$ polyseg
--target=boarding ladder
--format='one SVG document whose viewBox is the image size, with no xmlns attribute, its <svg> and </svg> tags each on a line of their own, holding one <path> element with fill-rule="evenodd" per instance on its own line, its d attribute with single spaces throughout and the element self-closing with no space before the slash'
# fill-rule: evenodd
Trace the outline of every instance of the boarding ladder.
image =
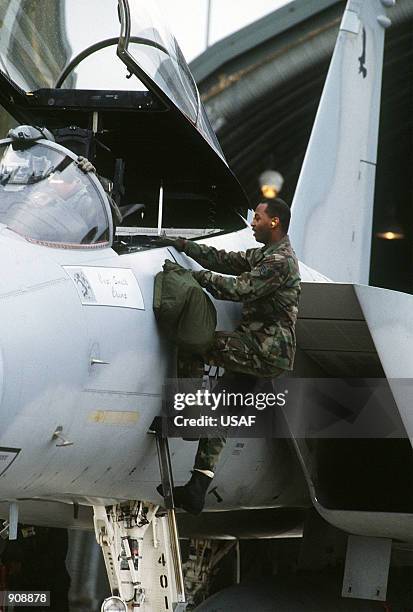
<svg viewBox="0 0 413 612">
<path fill-rule="evenodd" d="M 160 511 L 158 506 L 143 501 L 130 501 L 111 506 L 94 506 L 94 526 L 97 540 L 102 549 L 112 594 L 119 597 L 125 604 L 127 612 L 184 612 L 186 607 L 183 576 L 178 534 L 172 494 L 173 484 L 169 451 L 167 438 L 162 437 L 160 430 L 156 429 L 152 432 L 156 438 L 162 483 L 165 495 L 165 508 Z"/>
</svg>

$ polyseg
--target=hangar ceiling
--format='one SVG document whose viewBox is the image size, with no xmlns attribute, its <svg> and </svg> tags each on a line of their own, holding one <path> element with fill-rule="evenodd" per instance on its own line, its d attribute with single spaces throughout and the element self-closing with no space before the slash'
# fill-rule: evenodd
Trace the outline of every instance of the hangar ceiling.
<svg viewBox="0 0 413 612">
<path fill-rule="evenodd" d="M 336 0 L 295 0 L 287 5 L 211 47 L 190 65 L 197 80 L 207 112 L 217 133 L 228 161 L 240 180 L 253 204 L 259 197 L 258 176 L 266 169 L 273 168 L 281 172 L 286 180 L 281 196 L 291 203 L 345 4 Z M 370 284 L 413 293 L 412 257 L 413 251 L 413 172 L 413 1 L 399 0 L 388 12 L 393 24 L 386 33 L 381 115 L 373 235 L 380 228 L 396 221 L 405 231 L 404 240 L 384 240 L 373 236 Z"/>
</svg>

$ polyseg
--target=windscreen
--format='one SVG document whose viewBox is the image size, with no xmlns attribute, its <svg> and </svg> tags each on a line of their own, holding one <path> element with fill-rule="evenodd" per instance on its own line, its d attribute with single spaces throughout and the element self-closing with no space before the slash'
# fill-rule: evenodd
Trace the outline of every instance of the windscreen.
<svg viewBox="0 0 413 612">
<path fill-rule="evenodd" d="M 49 244 L 81 246 L 109 244 L 109 224 L 104 202 L 90 175 L 83 173 L 70 157 L 48 145 L 39 143 L 23 150 L 16 150 L 10 145 L 0 145 L 0 221 L 10 229 L 30 240 Z"/>
</svg>

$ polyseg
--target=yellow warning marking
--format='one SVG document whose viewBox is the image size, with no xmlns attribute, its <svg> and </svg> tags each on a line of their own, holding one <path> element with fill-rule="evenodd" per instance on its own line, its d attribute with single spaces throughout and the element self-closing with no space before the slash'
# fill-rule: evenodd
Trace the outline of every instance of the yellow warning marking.
<svg viewBox="0 0 413 612">
<path fill-rule="evenodd" d="M 95 423 L 108 424 L 127 425 L 138 422 L 139 417 L 139 413 L 131 411 L 111 411 L 97 410 L 90 413 L 89 417 L 89 421 Z"/>
</svg>

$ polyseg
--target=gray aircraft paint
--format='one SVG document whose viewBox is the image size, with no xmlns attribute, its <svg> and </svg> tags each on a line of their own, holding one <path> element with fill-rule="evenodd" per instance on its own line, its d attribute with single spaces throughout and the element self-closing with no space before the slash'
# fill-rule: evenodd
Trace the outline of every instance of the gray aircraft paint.
<svg viewBox="0 0 413 612">
<path fill-rule="evenodd" d="M 163 248 L 118 256 L 110 247 L 96 250 L 55 249 L 32 244 L 3 227 L 0 231 L 1 276 L 0 281 L 0 303 L 2 324 L 0 381 L 2 420 L 0 447 L 21 450 L 0 478 L 1 499 L 33 498 L 33 508 L 43 501 L 88 504 L 134 498 L 162 503 L 154 488 L 160 477 L 154 440 L 146 433 L 154 417 L 160 412 L 163 379 L 174 374 L 174 349 L 159 335 L 152 309 L 153 279 L 166 257 L 174 257 L 188 267 L 199 267 L 184 255 Z M 326 283 L 329 279 L 367 282 L 378 117 L 383 43 L 383 30 L 376 17 L 384 12 L 381 2 L 366 0 L 363 5 L 349 2 L 294 203 L 294 215 L 291 234 L 293 245 L 305 263 L 300 266 L 303 283 Z M 301 481 L 296 489 L 297 461 L 281 447 L 268 448 L 267 441 L 247 441 L 239 454 L 234 453 L 236 441 L 227 443 L 215 481 L 224 502 L 208 497 L 208 509 L 250 508 L 303 503 Z M 129 269 L 133 272 L 143 297 L 144 309 L 82 304 L 77 288 L 64 267 Z M 390 296 L 386 315 L 380 319 L 382 298 L 393 293 L 372 288 L 367 302 L 360 287 L 359 300 L 387 375 L 401 362 L 395 353 L 386 352 L 392 331 Z M 176 440 L 170 443 L 176 484 L 186 481 L 197 444 Z M 239 232 L 205 240 L 209 244 L 230 250 L 242 250 L 256 245 L 248 228 Z M 239 305 L 216 302 L 220 329 L 233 329 L 239 319 Z M 43 524 L 74 524 L 51 503 L 44 504 Z M 344 513 L 348 531 L 366 533 L 366 513 L 361 517 Z M 407 538 L 409 534 L 383 517 L 387 537 Z M 57 446 L 52 436 L 59 425 L 63 436 L 73 446 Z M 403 419 L 411 437 L 411 422 L 406 398 L 402 400 Z M 399 329 L 407 341 L 411 342 L 413 331 L 408 327 Z M 363 26 L 366 31 L 364 58 Z"/>
<path fill-rule="evenodd" d="M 13 289 L 23 284 L 3 275 L 0 299 L 3 307 L 3 322 L 10 332 L 3 335 L 2 349 L 4 378 L 2 388 L 4 404 L 0 446 L 23 448 L 19 460 L 4 475 L 1 485 L 3 498 L 38 497 L 72 500 L 76 498 L 128 498 L 134 494 L 160 502 L 154 488 L 159 478 L 155 441 L 147 432 L 154 417 L 160 412 L 163 379 L 175 374 L 173 366 L 174 349 L 159 336 L 152 310 L 153 277 L 170 254 L 165 248 L 120 256 L 108 248 L 92 253 L 48 248 L 27 243 L 4 229 L 4 262 L 14 257 L 17 243 L 21 265 L 28 273 L 31 282 L 22 289 Z M 137 280 L 147 307 L 143 309 L 83 304 L 75 285 L 66 273 L 73 256 L 78 268 L 100 267 L 104 270 L 131 269 Z M 246 441 L 241 456 L 232 453 L 232 444 L 228 445 L 222 464 L 223 471 L 242 468 L 237 488 L 228 490 L 222 481 L 225 492 L 225 507 L 234 507 L 239 503 L 241 482 L 245 493 L 241 496 L 243 504 L 266 505 L 271 497 L 274 484 L 280 479 L 281 472 L 273 479 L 266 477 L 267 486 L 258 487 L 254 471 L 245 479 L 246 466 L 255 465 L 269 475 L 274 457 L 265 441 Z M 172 441 L 176 482 L 183 482 L 187 479 L 196 445 Z M 239 308 L 236 304 L 218 304 L 220 328 L 235 328 Z M 235 249 L 255 244 L 249 230 L 233 235 Z M 58 425 L 63 427 L 62 435 L 74 446 L 57 448 L 52 435 Z M 230 238 L 220 237 L 210 242 L 229 244 Z M 175 253 L 176 257 L 189 264 L 189 258 Z M 36 271 L 40 266 L 41 276 L 36 280 Z M 92 359 L 104 362 L 91 364 Z"/>
<path fill-rule="evenodd" d="M 376 0 L 362 2 L 356 0 L 348 2 L 341 24 L 340 30 L 292 205 L 291 239 L 299 258 L 335 281 L 369 284 L 370 253 L 374 192 L 384 41 L 384 4 L 390 4 Z"/>
<path fill-rule="evenodd" d="M 413 296 L 390 290 L 356 285 L 355 290 L 368 325 L 387 378 L 398 406 L 406 430 L 413 446 L 413 422 L 412 399 L 413 386 L 410 382 L 413 378 L 413 323 L 412 319 L 413 305 Z"/>
</svg>

